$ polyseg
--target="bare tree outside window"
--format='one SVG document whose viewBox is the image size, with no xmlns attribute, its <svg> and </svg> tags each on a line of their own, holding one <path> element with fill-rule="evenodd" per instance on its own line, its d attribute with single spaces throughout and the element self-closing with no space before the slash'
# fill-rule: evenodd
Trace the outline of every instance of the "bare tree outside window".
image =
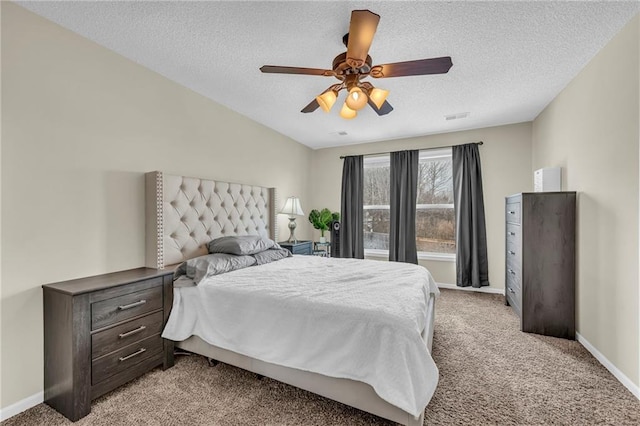
<svg viewBox="0 0 640 426">
<path fill-rule="evenodd" d="M 445 151 L 421 151 L 418 178 L 416 214 L 416 241 L 418 252 L 427 253 L 455 253 L 455 222 L 453 202 L 452 164 L 450 150 Z M 390 198 L 390 171 L 389 157 L 364 157 L 364 248 L 370 250 L 388 250 L 389 246 Z"/>
<path fill-rule="evenodd" d="M 363 224 L 364 228 L 364 249 L 389 250 L 390 200 L 390 167 L 389 156 L 384 157 L 365 157 L 364 162 L 363 204 L 364 216 Z"/>
</svg>

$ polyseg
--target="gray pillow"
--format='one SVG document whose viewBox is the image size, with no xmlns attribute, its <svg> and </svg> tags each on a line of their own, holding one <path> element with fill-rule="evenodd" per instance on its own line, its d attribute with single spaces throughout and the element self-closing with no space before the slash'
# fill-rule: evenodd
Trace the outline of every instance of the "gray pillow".
<svg viewBox="0 0 640 426">
<path fill-rule="evenodd" d="M 254 235 L 248 236 L 231 236 L 218 238 L 209 242 L 207 246 L 209 253 L 223 253 L 239 255 L 251 255 L 271 248 L 277 245 L 276 243 L 268 238 Z"/>
<path fill-rule="evenodd" d="M 289 250 L 281 248 L 278 246 L 252 255 L 253 259 L 254 257 L 257 265 L 261 265 L 269 263 L 286 258 L 293 256 Z"/>
<path fill-rule="evenodd" d="M 221 253 L 215 253 L 187 260 L 180 265 L 176 270 L 174 274 L 174 280 L 183 275 L 191 279 L 197 284 L 205 277 L 221 274 L 254 265 L 257 260 L 250 256 L 239 256 Z"/>
</svg>

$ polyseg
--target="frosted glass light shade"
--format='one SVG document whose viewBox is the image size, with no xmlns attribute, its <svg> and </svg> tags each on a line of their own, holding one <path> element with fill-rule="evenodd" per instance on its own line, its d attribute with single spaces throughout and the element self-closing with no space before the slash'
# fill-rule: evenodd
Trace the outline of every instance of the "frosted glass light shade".
<svg viewBox="0 0 640 426">
<path fill-rule="evenodd" d="M 352 110 L 357 111 L 363 108 L 367 105 L 368 99 L 366 94 L 358 87 L 353 87 L 349 92 L 346 101 L 346 105 Z"/>
<path fill-rule="evenodd" d="M 381 89 L 375 88 L 370 92 L 369 97 L 374 104 L 375 104 L 378 109 L 380 109 L 384 103 L 389 93 L 389 91 Z"/>
<path fill-rule="evenodd" d="M 340 112 L 340 116 L 345 119 L 352 119 L 356 117 L 358 113 L 354 110 L 350 109 L 347 105 L 347 103 L 345 103 L 342 108 Z"/>
<path fill-rule="evenodd" d="M 324 112 L 329 112 L 336 101 L 337 97 L 336 92 L 329 90 L 316 97 L 316 100 Z"/>
<path fill-rule="evenodd" d="M 299 198 L 293 196 L 287 198 L 285 204 L 279 213 L 282 214 L 286 214 L 290 216 L 304 216 L 304 213 L 301 207 Z"/>
</svg>

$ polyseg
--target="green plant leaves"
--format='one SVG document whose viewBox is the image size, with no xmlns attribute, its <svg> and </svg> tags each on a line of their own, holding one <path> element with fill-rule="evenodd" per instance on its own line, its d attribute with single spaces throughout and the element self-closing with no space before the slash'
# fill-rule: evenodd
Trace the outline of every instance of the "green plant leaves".
<svg viewBox="0 0 640 426">
<path fill-rule="evenodd" d="M 314 227 L 314 228 L 319 230 L 323 233 L 329 229 L 331 222 L 335 220 L 339 220 L 340 216 L 339 212 L 332 212 L 327 208 L 325 208 L 320 211 L 316 210 L 311 210 L 308 218 L 310 222 Z"/>
</svg>

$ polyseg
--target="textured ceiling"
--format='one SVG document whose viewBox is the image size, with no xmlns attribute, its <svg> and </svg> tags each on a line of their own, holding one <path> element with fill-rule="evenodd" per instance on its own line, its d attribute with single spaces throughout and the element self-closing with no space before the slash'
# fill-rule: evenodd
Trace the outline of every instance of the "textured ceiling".
<svg viewBox="0 0 640 426">
<path fill-rule="evenodd" d="M 533 120 L 537 115 L 611 38 L 640 10 L 640 2 L 297 2 L 17 2 L 22 6 L 100 44 L 262 124 L 313 148 L 400 138 Z M 264 64 L 324 68 L 331 68 L 332 59 L 345 50 L 341 37 L 348 31 L 350 12 L 355 9 L 368 9 L 382 16 L 370 52 L 375 64 L 451 55 L 454 65 L 448 74 L 380 79 L 373 81 L 376 86 L 390 90 L 388 101 L 396 110 L 379 118 L 368 106 L 352 121 L 343 120 L 338 114 L 344 91 L 330 113 L 301 114 L 300 110 L 336 80 L 331 77 L 261 74 L 258 68 Z M 468 118 L 446 121 L 445 115 L 469 112 Z"/>
</svg>

